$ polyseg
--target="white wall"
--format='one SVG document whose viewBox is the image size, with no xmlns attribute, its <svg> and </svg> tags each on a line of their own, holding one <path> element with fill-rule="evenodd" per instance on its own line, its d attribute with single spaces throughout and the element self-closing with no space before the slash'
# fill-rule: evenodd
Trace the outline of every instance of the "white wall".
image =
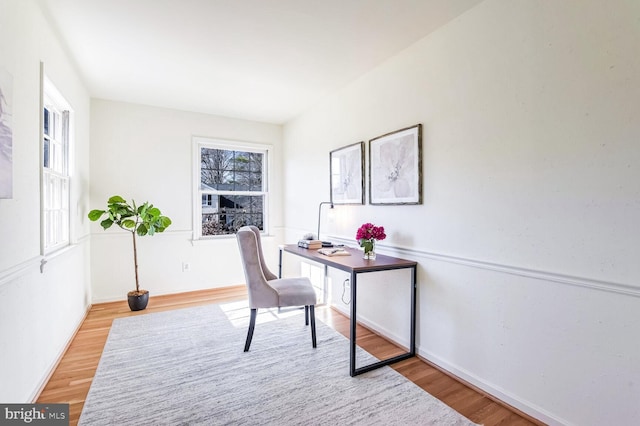
<svg viewBox="0 0 640 426">
<path fill-rule="evenodd" d="M 84 219 L 88 202 L 89 114 L 89 97 L 73 66 L 34 1 L 14 0 L 0 0 L 0 66 L 13 76 L 13 199 L 0 199 L 0 343 L 0 402 L 31 402 L 84 316 L 90 302 L 88 220 Z M 73 108 L 75 120 L 71 194 L 71 222 L 72 246 L 61 254 L 42 258 L 40 251 L 40 62 L 44 63 L 45 72 Z M 47 261 L 41 274 L 40 267 L 42 259 Z"/>
<path fill-rule="evenodd" d="M 638 147 L 640 95 L 640 3 L 633 1 L 486 1 L 404 51 L 284 127 L 285 224 L 287 241 L 315 230 L 318 203 L 329 198 L 328 159 L 330 150 L 422 122 L 424 203 L 418 206 L 342 206 L 322 226 L 331 237 L 353 243 L 358 225 L 369 221 L 385 226 L 388 238 L 379 245 L 383 253 L 419 260 L 418 353 L 541 420 L 554 424 L 633 424 L 640 416 L 640 347 L 636 341 L 640 331 L 640 264 L 637 260 L 637 243 L 640 239 L 640 151 Z M 406 307 L 391 303 L 387 310 L 392 325 Z M 340 307 L 341 278 L 334 277 L 334 303 Z M 396 287 L 389 286 L 379 297 L 392 301 Z M 401 335 L 402 330 L 384 330 L 392 336 Z"/>
<path fill-rule="evenodd" d="M 141 286 L 156 295 L 243 284 L 244 278 L 235 236 L 192 242 L 193 202 L 192 136 L 199 136 L 269 145 L 274 149 L 270 158 L 272 169 L 270 180 L 270 236 L 264 238 L 265 250 L 272 254 L 268 262 L 277 268 L 277 243 L 282 224 L 281 205 L 282 201 L 281 152 L 282 126 L 97 99 L 93 99 L 91 105 L 91 209 L 104 208 L 109 197 L 116 194 L 139 202 L 150 201 L 174 222 L 164 233 L 138 239 L 139 275 Z M 91 267 L 94 302 L 125 300 L 127 292 L 135 288 L 131 235 L 117 228 L 104 231 L 96 222 L 92 227 Z M 182 263 L 190 263 L 190 272 L 182 272 Z"/>
</svg>

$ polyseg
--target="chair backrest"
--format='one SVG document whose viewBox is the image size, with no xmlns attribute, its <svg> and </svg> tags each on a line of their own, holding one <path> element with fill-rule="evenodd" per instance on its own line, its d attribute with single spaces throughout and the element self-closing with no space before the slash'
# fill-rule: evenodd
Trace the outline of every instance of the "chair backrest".
<svg viewBox="0 0 640 426">
<path fill-rule="evenodd" d="M 264 275 L 268 281 L 279 278 L 269 270 L 264 259 L 261 243 L 260 229 L 255 226 L 251 225 L 247 227 L 256 235 L 257 246 L 260 264 Z"/>
<path fill-rule="evenodd" d="M 278 307 L 278 294 L 267 282 L 268 280 L 265 271 L 275 279 L 276 277 L 265 267 L 261 248 L 259 231 L 256 227 L 246 226 L 239 229 L 236 234 L 244 270 L 248 292 L 250 309 L 259 308 Z"/>
</svg>

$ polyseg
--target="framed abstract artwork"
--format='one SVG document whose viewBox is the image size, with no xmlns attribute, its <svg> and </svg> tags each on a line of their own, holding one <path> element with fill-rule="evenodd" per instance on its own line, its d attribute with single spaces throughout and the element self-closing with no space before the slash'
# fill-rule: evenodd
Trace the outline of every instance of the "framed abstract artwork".
<svg viewBox="0 0 640 426">
<path fill-rule="evenodd" d="M 12 119 L 12 103 L 13 77 L 4 68 L 0 68 L 0 199 L 11 199 L 13 196 L 13 161 L 12 156 L 13 152 Z"/>
<path fill-rule="evenodd" d="M 422 204 L 422 124 L 417 125 L 399 130 L 380 136 L 369 141 L 369 204 L 378 205 Z"/>
<path fill-rule="evenodd" d="M 364 204 L 364 142 L 359 142 L 331 151 L 330 154 L 330 176 L 331 202 L 334 204 Z"/>
</svg>

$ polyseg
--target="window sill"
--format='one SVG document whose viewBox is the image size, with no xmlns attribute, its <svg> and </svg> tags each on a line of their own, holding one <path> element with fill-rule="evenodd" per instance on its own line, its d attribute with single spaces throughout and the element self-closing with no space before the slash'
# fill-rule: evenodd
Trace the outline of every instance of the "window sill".
<svg viewBox="0 0 640 426">
<path fill-rule="evenodd" d="M 233 241 L 235 245 L 236 238 L 235 234 L 229 234 L 227 235 L 221 235 L 208 237 L 204 237 L 196 239 L 191 239 L 192 246 L 209 245 L 219 243 L 221 244 L 225 242 Z M 269 240 L 270 239 L 275 238 L 275 235 L 269 234 L 261 234 L 261 239 Z"/>
</svg>

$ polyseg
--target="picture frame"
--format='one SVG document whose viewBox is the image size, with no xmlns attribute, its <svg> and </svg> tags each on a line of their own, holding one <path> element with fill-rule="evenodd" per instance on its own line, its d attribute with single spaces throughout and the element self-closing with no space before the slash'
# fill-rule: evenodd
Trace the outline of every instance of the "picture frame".
<svg viewBox="0 0 640 426">
<path fill-rule="evenodd" d="M 357 142 L 337 149 L 330 152 L 330 199 L 332 204 L 364 204 L 364 196 L 365 192 L 364 181 L 364 161 L 365 141 Z"/>
<path fill-rule="evenodd" d="M 404 128 L 369 140 L 369 202 L 373 205 L 391 205 L 422 204 L 422 124 Z"/>
<path fill-rule="evenodd" d="M 12 113 L 13 91 L 13 76 L 4 68 L 0 66 L 0 199 L 9 199 L 13 198 L 13 154 Z"/>
</svg>

